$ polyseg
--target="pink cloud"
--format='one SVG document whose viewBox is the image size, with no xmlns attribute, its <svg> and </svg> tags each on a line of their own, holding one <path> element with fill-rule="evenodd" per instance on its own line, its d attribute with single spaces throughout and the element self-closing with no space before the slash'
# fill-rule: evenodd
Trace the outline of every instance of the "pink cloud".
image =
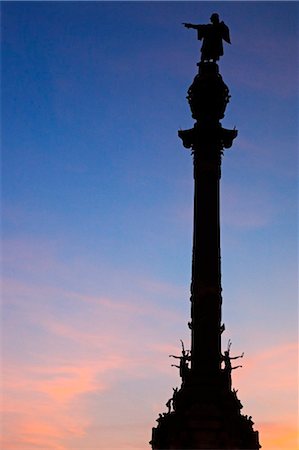
<svg viewBox="0 0 299 450">
<path fill-rule="evenodd" d="M 10 401 L 6 398 L 4 406 L 3 417 L 3 433 L 2 448 L 13 450 L 17 449 L 30 450 L 34 448 L 43 449 L 55 449 L 67 450 L 67 447 L 63 444 L 63 440 L 67 437 L 71 429 L 74 436 L 82 435 L 80 430 L 81 424 L 80 418 L 76 420 L 69 418 L 70 410 L 62 407 L 54 402 L 48 402 L 46 407 L 46 401 L 42 402 L 38 402 L 29 396 L 26 400 L 19 399 L 18 404 L 15 403 L 16 412 L 10 412 L 6 410 L 10 408 Z"/>
<path fill-rule="evenodd" d="M 13 242 L 13 251 L 6 262 L 13 266 L 15 258 L 19 255 L 17 262 L 18 270 L 36 273 L 36 281 L 4 280 L 5 305 L 15 311 L 6 324 L 6 341 L 13 352 L 6 352 L 4 386 L 5 391 L 4 412 L 5 421 L 3 446 L 10 450 L 55 449 L 68 450 L 70 439 L 82 439 L 82 448 L 86 447 L 86 434 L 96 421 L 95 417 L 88 409 L 88 403 L 93 396 L 100 399 L 109 392 L 112 398 L 120 395 L 119 386 L 127 380 L 145 380 L 158 375 L 167 376 L 167 370 L 175 377 L 176 373 L 167 369 L 167 360 L 163 354 L 157 355 L 155 347 L 161 332 L 152 338 L 151 325 L 141 320 L 145 317 L 157 316 L 158 328 L 163 329 L 165 319 L 171 317 L 163 307 L 125 296 L 115 299 L 97 295 L 85 294 L 81 286 L 74 285 L 73 291 L 51 284 L 47 278 L 39 277 L 39 273 L 60 271 L 60 277 L 64 277 L 64 266 L 55 257 L 53 249 L 48 251 L 45 242 L 42 248 L 21 242 Z M 145 278 L 139 282 L 140 290 L 167 293 L 174 293 L 174 287 Z M 179 320 L 178 314 L 174 314 L 170 320 Z M 21 348 L 19 336 L 25 336 Z M 17 428 L 19 432 L 18 438 L 14 435 Z M 144 344 L 140 347 L 140 335 Z M 38 264 L 41 257 L 44 264 Z"/>
<path fill-rule="evenodd" d="M 55 365 L 62 355 L 47 354 L 48 359 L 43 366 L 38 366 L 29 362 L 17 366 L 6 360 L 5 364 L 6 368 L 3 379 L 4 397 L 3 401 L 4 433 L 3 448 L 28 450 L 32 448 L 66 450 L 70 448 L 66 442 L 70 439 L 75 440 L 80 438 L 84 439 L 88 428 L 92 426 L 94 418 L 88 410 L 88 399 L 95 395 L 100 398 L 103 393 L 117 387 L 117 379 L 125 379 L 127 375 L 123 368 L 131 365 L 130 361 L 114 353 L 108 358 L 89 358 L 74 360 L 63 365 Z M 63 352 L 67 352 L 68 348 L 64 346 Z M 19 430 L 17 440 L 15 430 Z"/>
<path fill-rule="evenodd" d="M 253 356 L 246 359 L 246 366 L 247 376 L 255 381 L 253 385 L 248 385 L 248 389 L 253 389 L 257 386 L 263 389 L 265 388 L 280 391 L 282 387 L 286 390 L 296 388 L 297 380 L 298 343 L 287 343 L 277 347 L 267 348 L 256 353 Z M 267 376 L 271 373 L 271 377 Z"/>
<path fill-rule="evenodd" d="M 50 398 L 58 403 L 64 404 L 71 401 L 77 396 L 94 391 L 99 392 L 105 388 L 105 385 L 97 381 L 97 372 L 104 369 L 103 368 L 85 367 L 80 366 L 76 367 L 63 366 L 61 367 L 44 369 L 40 368 L 35 370 L 36 374 L 41 376 L 41 379 L 35 383 L 35 390 L 38 392 L 47 394 Z"/>
</svg>

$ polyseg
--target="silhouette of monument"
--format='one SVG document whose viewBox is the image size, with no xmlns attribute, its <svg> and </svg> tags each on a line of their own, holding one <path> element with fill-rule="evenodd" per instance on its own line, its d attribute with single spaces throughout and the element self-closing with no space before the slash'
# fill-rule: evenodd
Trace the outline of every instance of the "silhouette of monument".
<svg viewBox="0 0 299 450">
<path fill-rule="evenodd" d="M 171 364 L 179 369 L 181 380 L 181 387 L 173 389 L 173 397 L 166 402 L 168 411 L 159 415 L 156 426 L 152 431 L 151 445 L 153 450 L 172 449 L 252 449 L 256 450 L 260 449 L 258 432 L 253 430 L 253 423 L 250 417 L 241 414 L 242 405 L 237 396 L 237 391 L 232 388 L 231 371 L 241 366 L 232 367 L 231 361 L 244 355 L 230 357 L 231 341 L 222 355 L 221 348 L 221 335 L 225 328 L 221 321 L 221 308 L 222 304 L 220 242 L 219 194 L 221 171 L 221 159 L 225 149 L 230 148 L 237 135 L 237 130 L 229 130 L 222 127 L 220 121 L 224 116 L 226 106 L 229 101 L 229 89 L 223 81 L 216 62 L 223 53 L 222 39 L 230 43 L 229 31 L 226 25 L 219 21 L 219 14 L 213 14 L 209 25 L 195 25 L 184 23 L 187 28 L 198 29 L 198 39 L 203 40 L 201 61 L 198 65 L 198 73 L 188 91 L 187 97 L 195 123 L 192 129 L 177 132 L 184 146 L 190 149 L 194 159 L 194 220 L 191 295 L 191 321 L 187 324 L 191 330 L 191 351 L 185 350 L 183 342 L 181 356 L 169 355 L 177 360 L 179 364 Z"/>
</svg>

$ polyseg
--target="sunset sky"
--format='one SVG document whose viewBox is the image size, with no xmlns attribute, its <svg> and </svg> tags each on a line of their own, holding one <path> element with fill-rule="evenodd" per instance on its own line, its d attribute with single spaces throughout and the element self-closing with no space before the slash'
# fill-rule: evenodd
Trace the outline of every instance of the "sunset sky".
<svg viewBox="0 0 299 450">
<path fill-rule="evenodd" d="M 4 450 L 150 450 L 151 429 L 180 380 L 177 369 L 170 366 L 169 354 L 180 352 L 180 338 L 190 347 L 189 335 L 193 197 L 192 158 L 177 136 L 177 130 L 191 128 L 194 124 L 185 95 L 196 73 L 200 46 L 195 30 L 184 29 L 182 22 L 207 23 L 213 11 L 230 27 L 232 46 L 226 44 L 219 68 L 232 96 L 222 123 L 225 128 L 238 128 L 239 136 L 223 158 L 221 188 L 221 225 L 224 349 L 231 338 L 233 355 L 245 352 L 242 369 L 233 372 L 233 384 L 244 407 L 242 413 L 252 415 L 263 450 L 293 450 L 297 448 L 297 229 L 298 67 L 298 2 L 70 2 L 2 2 L 2 249 L 3 256 L 2 347 Z"/>
</svg>

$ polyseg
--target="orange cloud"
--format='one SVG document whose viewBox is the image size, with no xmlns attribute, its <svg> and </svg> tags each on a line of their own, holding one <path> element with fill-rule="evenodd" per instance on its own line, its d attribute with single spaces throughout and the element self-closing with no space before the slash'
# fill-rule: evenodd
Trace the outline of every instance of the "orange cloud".
<svg viewBox="0 0 299 450">
<path fill-rule="evenodd" d="M 262 422 L 259 425 L 260 437 L 261 445 L 264 450 L 295 450 L 299 448 L 298 443 L 298 428 L 295 423 L 272 422 L 268 423 Z"/>
<path fill-rule="evenodd" d="M 27 336 L 27 342 L 23 353 L 14 348 L 14 354 L 7 357 L 5 361 L 6 369 L 4 380 L 5 400 L 3 405 L 5 421 L 3 448 L 10 450 L 31 450 L 35 448 L 46 450 L 67 450 L 71 448 L 70 439 L 82 439 L 82 449 L 86 444 L 86 436 L 95 418 L 86 405 L 87 399 L 94 395 L 99 398 L 99 408 L 101 408 L 100 395 L 114 387 L 113 399 L 123 395 L 118 386 L 128 378 L 135 380 L 146 378 L 157 369 L 167 367 L 167 360 L 162 364 L 163 354 L 158 361 L 153 347 L 146 350 L 134 337 L 135 330 L 131 323 L 139 327 L 138 316 L 145 313 L 140 306 L 124 301 L 123 303 L 95 296 L 87 296 L 56 289 L 47 290 L 40 286 L 32 286 L 20 283 L 12 283 L 7 287 L 16 312 L 11 330 L 22 330 L 24 317 L 27 326 L 38 327 L 37 335 Z M 54 295 L 61 299 L 73 298 L 73 311 L 63 319 L 51 311 L 51 301 Z M 17 335 L 12 332 L 12 343 Z M 119 441 L 115 446 L 121 448 Z M 76 315 L 76 308 L 81 312 Z M 80 310 L 83 303 L 84 311 Z M 18 439 L 15 431 L 18 430 Z"/>
<path fill-rule="evenodd" d="M 246 358 L 243 363 L 243 368 L 237 371 L 233 374 L 234 384 L 239 390 L 239 397 L 244 407 L 244 412 L 253 416 L 255 427 L 259 432 L 261 445 L 264 450 L 294 450 L 297 448 L 296 439 L 296 427 L 298 388 L 297 367 L 298 347 L 297 343 L 287 343 L 280 346 L 261 350 L 250 358 Z"/>
<path fill-rule="evenodd" d="M 70 435 L 81 437 L 89 422 L 80 409 L 80 396 L 93 391 L 99 392 L 104 388 L 97 380 L 97 367 L 60 367 L 42 368 L 24 366 L 20 368 L 10 368 L 4 377 L 3 416 L 5 420 L 3 428 L 4 434 L 3 448 L 10 450 L 18 449 L 27 450 L 34 448 L 59 450 L 67 450 L 62 441 Z M 75 411 L 72 406 L 77 402 L 78 407 Z"/>
</svg>

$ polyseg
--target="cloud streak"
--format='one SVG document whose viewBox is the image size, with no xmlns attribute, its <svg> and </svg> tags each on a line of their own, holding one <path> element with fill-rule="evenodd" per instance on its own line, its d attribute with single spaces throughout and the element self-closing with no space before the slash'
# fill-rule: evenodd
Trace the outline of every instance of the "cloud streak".
<svg viewBox="0 0 299 450">
<path fill-rule="evenodd" d="M 6 261 L 7 268 L 13 268 L 4 284 L 5 300 L 3 304 L 5 337 L 4 415 L 5 419 L 3 447 L 9 450 L 18 449 L 27 450 L 35 448 L 66 450 L 72 448 L 71 439 L 85 439 L 89 429 L 97 420 L 87 407 L 91 397 L 97 397 L 100 409 L 102 395 L 120 396 L 119 387 L 128 380 L 138 383 L 160 376 L 164 377 L 171 373 L 174 377 L 178 374 L 167 367 L 167 354 L 177 351 L 170 344 L 158 352 L 160 338 L 167 320 L 169 333 L 172 322 L 176 324 L 181 318 L 177 312 L 169 313 L 166 306 L 158 305 L 154 302 L 142 300 L 142 295 L 173 295 L 176 287 L 145 278 L 138 280 L 140 299 L 131 298 L 126 294 L 116 299 L 84 292 L 84 286 L 74 282 L 74 290 L 68 290 L 68 284 L 50 284 L 51 275 L 48 280 L 44 274 L 53 275 L 59 270 L 61 279 L 69 276 L 69 268 L 65 271 L 62 263 L 55 259 L 55 252 L 44 243 L 42 247 L 20 241 L 9 243 L 5 253 L 10 256 Z M 23 272 L 36 274 L 36 282 L 23 279 Z M 17 439 L 15 433 L 16 428 L 20 431 Z M 153 334 L 153 325 L 158 334 Z M 13 252 L 8 251 L 11 243 Z M 140 347 L 141 336 L 144 343 Z"/>
</svg>

